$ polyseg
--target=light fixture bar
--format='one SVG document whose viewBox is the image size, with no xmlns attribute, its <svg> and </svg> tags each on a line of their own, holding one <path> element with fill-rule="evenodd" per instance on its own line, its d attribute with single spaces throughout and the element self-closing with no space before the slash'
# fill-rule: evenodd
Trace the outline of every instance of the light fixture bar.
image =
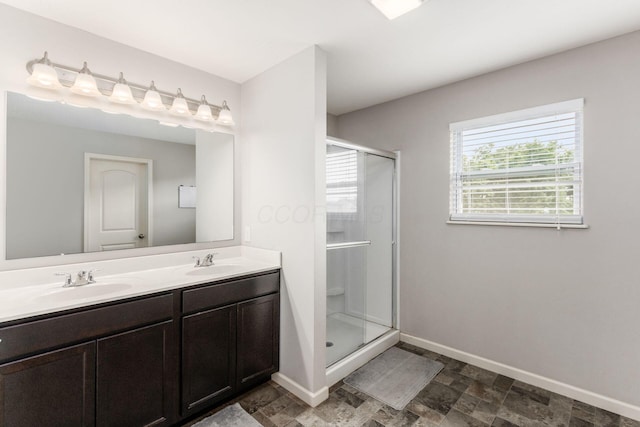
<svg viewBox="0 0 640 427">
<path fill-rule="evenodd" d="M 51 62 L 50 66 L 61 71 L 59 78 L 60 83 L 65 87 L 69 88 L 73 86 L 76 75 L 80 73 L 81 69 Z M 97 73 L 91 72 L 97 83 L 100 90 L 106 92 L 105 95 L 111 95 L 115 86 L 118 82 L 119 78 L 115 78 Z M 149 88 L 149 85 L 143 85 L 131 82 L 127 80 L 127 84 L 131 88 L 133 97 L 139 102 L 143 100 L 146 92 Z M 171 92 L 155 89 L 159 94 L 168 100 L 167 104 L 170 106 L 176 96 L 175 92 Z M 190 110 L 197 111 L 198 107 L 202 101 L 184 97 L 188 105 Z M 40 61 L 40 58 L 27 62 L 26 69 L 32 75 L 34 65 Z M 208 104 L 217 116 L 223 108 L 217 105 Z"/>
</svg>

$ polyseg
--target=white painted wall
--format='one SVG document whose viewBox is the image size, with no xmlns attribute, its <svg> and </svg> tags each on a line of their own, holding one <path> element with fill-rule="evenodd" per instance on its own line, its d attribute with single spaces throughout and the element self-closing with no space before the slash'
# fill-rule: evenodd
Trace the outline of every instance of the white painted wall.
<svg viewBox="0 0 640 427">
<path fill-rule="evenodd" d="M 310 393 L 322 392 L 325 385 L 325 339 L 326 233 L 323 209 L 325 202 L 326 72 L 325 55 L 317 46 L 305 50 L 243 84 L 241 93 L 243 123 L 241 127 L 242 151 L 243 244 L 282 251 L 281 347 L 280 358 L 281 374 Z"/>
<path fill-rule="evenodd" d="M 181 87 L 185 95 L 192 98 L 198 98 L 204 93 L 212 103 L 218 104 L 223 100 L 227 100 L 237 124 L 241 124 L 240 86 L 235 83 L 167 59 L 93 35 L 89 33 L 0 4 L 0 89 L 0 93 L 7 91 L 23 93 L 28 89 L 25 80 L 27 76 L 26 63 L 35 58 L 40 58 L 45 50 L 49 51 L 50 58 L 55 62 L 67 65 L 80 67 L 83 61 L 87 61 L 91 69 L 97 73 L 115 76 L 122 70 L 129 81 L 144 84 L 154 79 L 159 89 L 171 91 Z M 5 196 L 5 178 L 6 106 L 3 101 L 0 105 L 0 146 L 0 206 L 4 208 Z M 236 232 L 233 240 L 207 245 L 208 247 L 240 244 L 240 235 Z M 0 208 L 0 242 L 4 242 L 5 209 Z M 23 264 L 0 261 L 0 269 L 18 268 Z M 80 262 L 90 255 L 82 255 L 77 257 L 66 257 L 64 263 Z M 236 191 L 234 205 L 235 212 L 240 212 L 240 193 Z M 235 179 L 239 178 L 239 158 L 235 157 Z M 235 215 L 235 230 L 239 229 L 240 215 Z M 0 260 L 4 259 L 4 245 L 0 245 Z M 104 255 L 114 257 L 125 256 L 125 252 Z"/>
<path fill-rule="evenodd" d="M 401 149 L 403 156 L 401 192 L 401 322 L 402 332 L 546 377 L 634 405 L 640 405 L 638 362 L 640 358 L 640 239 L 636 230 L 640 209 L 637 160 L 640 156 L 640 55 L 640 31 L 631 34 L 446 86 L 338 117 L 338 137 L 366 145 L 392 150 Z M 557 231 L 553 229 L 447 225 L 449 178 L 449 123 L 581 97 L 584 97 L 585 218 L 590 229 Z"/>
<path fill-rule="evenodd" d="M 7 219 L 9 226 L 6 231 L 7 247 L 7 257 L 11 259 L 38 256 L 80 253 L 84 251 L 83 247 L 85 152 L 139 158 L 151 159 L 153 163 L 153 244 L 164 245 L 196 242 L 196 214 L 194 209 L 179 209 L 177 199 L 178 185 L 194 185 L 196 181 L 195 166 L 195 146 L 50 124 L 15 118 L 10 118 L 7 125 L 9 143 L 7 147 Z"/>
</svg>

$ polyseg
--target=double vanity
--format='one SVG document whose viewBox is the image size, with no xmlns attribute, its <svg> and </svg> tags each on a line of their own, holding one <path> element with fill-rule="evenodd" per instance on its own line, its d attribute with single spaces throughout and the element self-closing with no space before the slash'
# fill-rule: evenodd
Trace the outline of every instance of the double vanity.
<svg viewBox="0 0 640 427">
<path fill-rule="evenodd" d="M 212 242 L 231 242 L 234 237 L 234 175 L 234 134 L 164 126 L 157 122 L 122 114 L 108 114 L 96 108 L 76 108 L 66 103 L 38 101 L 19 93 L 6 92 L 6 222 L 0 240 L 5 249 L 0 272 L 0 426 L 114 426 L 177 425 L 225 399 L 266 379 L 279 368 L 279 303 L 280 253 L 239 246 L 211 249 Z"/>
<path fill-rule="evenodd" d="M 211 266 L 195 266 L 191 256 L 205 256 L 206 250 L 98 262 L 83 266 L 47 267 L 21 271 L 26 276 L 20 281 L 20 271 L 0 272 L 0 386 L 0 426 L 114 426 L 173 425 L 267 379 L 279 368 L 279 311 L 280 253 L 242 247 L 217 249 Z M 71 274 L 72 280 L 89 267 L 94 268 L 94 283 L 76 287 L 64 287 L 68 277 L 54 277 L 54 273 Z"/>
</svg>

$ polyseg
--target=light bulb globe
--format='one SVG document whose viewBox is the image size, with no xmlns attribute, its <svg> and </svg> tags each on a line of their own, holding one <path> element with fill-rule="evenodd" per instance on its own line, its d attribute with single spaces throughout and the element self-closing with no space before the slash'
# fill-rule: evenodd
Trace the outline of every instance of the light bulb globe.
<svg viewBox="0 0 640 427">
<path fill-rule="evenodd" d="M 109 99 L 111 101 L 116 103 L 125 104 L 135 104 L 136 100 L 134 99 L 132 94 L 131 89 L 126 83 L 117 83 L 114 87 L 113 91 Z"/>
<path fill-rule="evenodd" d="M 63 87 L 58 79 L 57 73 L 53 67 L 49 65 L 42 63 L 37 63 L 33 65 L 33 69 L 32 73 L 27 80 L 30 85 L 42 88 L 51 89 L 60 89 Z"/>
</svg>

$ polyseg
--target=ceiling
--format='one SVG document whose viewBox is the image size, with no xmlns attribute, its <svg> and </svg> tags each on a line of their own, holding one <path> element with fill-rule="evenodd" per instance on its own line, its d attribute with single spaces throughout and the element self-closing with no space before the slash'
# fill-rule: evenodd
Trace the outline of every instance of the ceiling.
<svg viewBox="0 0 640 427">
<path fill-rule="evenodd" d="M 0 0 L 4 3 L 188 65 L 239 83 L 243 82 L 313 44 L 319 45 L 328 54 L 328 112 L 338 115 L 533 59 L 640 29 L 640 0 L 428 0 L 418 9 L 392 21 L 387 20 L 365 0 L 115 0 L 92 2 L 89 11 L 86 0 Z"/>
</svg>

